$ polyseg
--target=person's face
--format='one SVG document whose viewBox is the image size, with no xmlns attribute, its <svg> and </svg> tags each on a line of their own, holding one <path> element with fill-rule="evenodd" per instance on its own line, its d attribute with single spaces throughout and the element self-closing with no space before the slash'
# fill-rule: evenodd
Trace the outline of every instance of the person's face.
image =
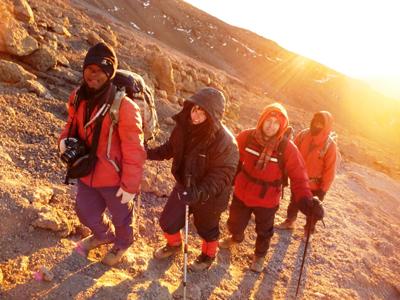
<svg viewBox="0 0 400 300">
<path fill-rule="evenodd" d="M 192 124 L 197 125 L 202 123 L 207 120 L 207 115 L 205 111 L 200 107 L 198 105 L 194 105 L 192 109 L 191 110 L 191 118 Z"/>
<path fill-rule="evenodd" d="M 108 78 L 105 72 L 98 66 L 94 64 L 87 66 L 84 70 L 83 76 L 85 81 L 89 88 L 96 90 L 99 90 L 108 80 Z"/>
<path fill-rule="evenodd" d="M 278 118 L 275 116 L 269 116 L 264 122 L 262 128 L 262 130 L 265 136 L 268 137 L 272 137 L 278 133 L 280 127 L 280 123 Z"/>
<path fill-rule="evenodd" d="M 310 126 L 311 134 L 313 135 L 317 135 L 323 130 L 324 126 L 324 120 L 322 118 L 318 117 L 317 117 L 313 119 Z"/>
</svg>

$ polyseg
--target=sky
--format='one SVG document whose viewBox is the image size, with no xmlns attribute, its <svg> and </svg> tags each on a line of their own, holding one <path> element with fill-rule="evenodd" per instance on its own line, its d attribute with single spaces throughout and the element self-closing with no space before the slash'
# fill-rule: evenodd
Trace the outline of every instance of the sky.
<svg viewBox="0 0 400 300">
<path fill-rule="evenodd" d="M 351 77 L 367 81 L 372 87 L 386 95 L 400 99 L 400 1 L 396 0 L 250 0 L 243 1 L 234 0 L 184 0 L 230 24 L 248 29 L 276 42 L 281 46 L 289 50 L 310 58 Z"/>
</svg>

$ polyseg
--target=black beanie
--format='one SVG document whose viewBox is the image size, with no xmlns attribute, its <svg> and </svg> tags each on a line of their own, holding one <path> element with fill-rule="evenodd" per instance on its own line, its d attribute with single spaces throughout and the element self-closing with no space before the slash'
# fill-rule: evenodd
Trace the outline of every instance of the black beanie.
<svg viewBox="0 0 400 300">
<path fill-rule="evenodd" d="M 89 65 L 94 64 L 100 67 L 106 74 L 109 79 L 113 79 L 118 65 L 117 57 L 113 48 L 105 43 L 100 42 L 89 49 L 84 60 L 83 70 Z"/>
</svg>

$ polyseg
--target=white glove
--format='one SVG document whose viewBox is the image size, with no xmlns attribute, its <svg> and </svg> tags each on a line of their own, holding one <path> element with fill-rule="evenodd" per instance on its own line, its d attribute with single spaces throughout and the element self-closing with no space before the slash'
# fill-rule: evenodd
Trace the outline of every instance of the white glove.
<svg viewBox="0 0 400 300">
<path fill-rule="evenodd" d="M 134 193 L 129 193 L 125 191 L 120 187 L 117 192 L 116 195 L 116 197 L 120 197 L 122 196 L 121 204 L 125 204 L 134 199 L 134 198 L 136 194 Z"/>
<path fill-rule="evenodd" d="M 65 152 L 67 147 L 67 142 L 65 141 L 70 140 L 76 142 L 77 142 L 77 139 L 75 138 L 64 138 L 60 141 L 59 148 L 60 155 L 61 155 Z"/>
<path fill-rule="evenodd" d="M 62 138 L 64 139 L 61 139 L 59 146 L 59 151 L 61 156 L 66 150 L 66 142 L 67 138 Z"/>
</svg>

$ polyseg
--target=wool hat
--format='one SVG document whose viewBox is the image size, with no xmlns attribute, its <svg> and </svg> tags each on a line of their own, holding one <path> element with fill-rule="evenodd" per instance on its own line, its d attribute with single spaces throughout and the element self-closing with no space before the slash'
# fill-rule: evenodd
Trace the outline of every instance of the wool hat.
<svg viewBox="0 0 400 300">
<path fill-rule="evenodd" d="M 100 67 L 109 79 L 113 79 L 115 75 L 118 65 L 118 61 L 114 49 L 110 46 L 104 42 L 100 42 L 89 49 L 84 60 L 83 66 L 83 70 L 88 66 L 94 64 Z"/>
</svg>

